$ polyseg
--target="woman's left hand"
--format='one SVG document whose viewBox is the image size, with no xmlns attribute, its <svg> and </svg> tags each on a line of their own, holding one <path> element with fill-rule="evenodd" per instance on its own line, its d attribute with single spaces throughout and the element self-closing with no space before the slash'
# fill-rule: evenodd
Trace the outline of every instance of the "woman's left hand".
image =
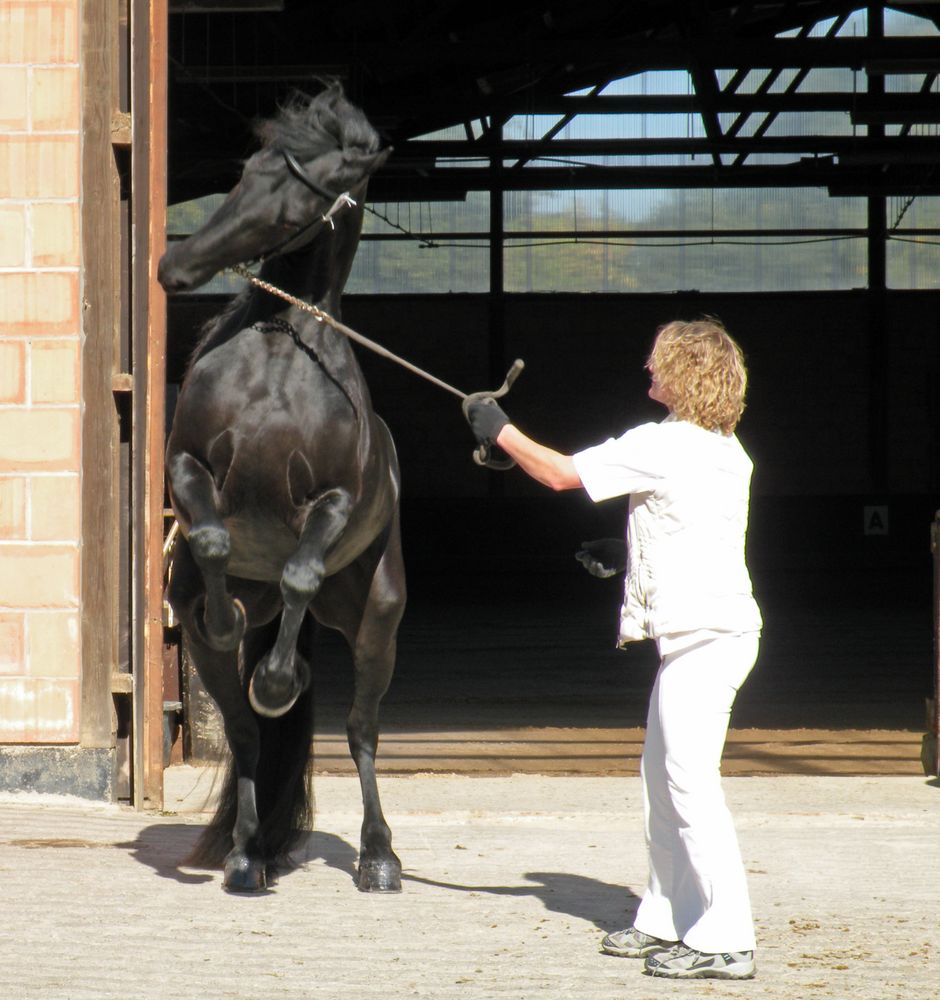
<svg viewBox="0 0 940 1000">
<path fill-rule="evenodd" d="M 478 442 L 482 444 L 494 444 L 500 432 L 510 421 L 509 417 L 499 406 L 492 397 L 486 397 L 469 404 L 467 408 L 467 420 Z"/>
</svg>

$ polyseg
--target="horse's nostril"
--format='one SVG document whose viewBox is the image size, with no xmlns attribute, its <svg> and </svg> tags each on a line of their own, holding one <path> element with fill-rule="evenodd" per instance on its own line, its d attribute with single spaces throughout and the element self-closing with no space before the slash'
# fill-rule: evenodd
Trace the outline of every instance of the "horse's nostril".
<svg viewBox="0 0 940 1000">
<path fill-rule="evenodd" d="M 157 276 L 159 282 L 166 292 L 173 292 L 184 290 L 187 286 L 187 282 L 179 270 L 169 266 L 164 258 L 160 263 L 158 267 Z"/>
</svg>

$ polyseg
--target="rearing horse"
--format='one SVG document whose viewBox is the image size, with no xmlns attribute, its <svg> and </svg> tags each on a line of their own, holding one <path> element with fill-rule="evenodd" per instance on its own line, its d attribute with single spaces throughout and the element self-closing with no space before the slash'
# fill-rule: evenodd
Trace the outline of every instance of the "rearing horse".
<svg viewBox="0 0 940 1000">
<path fill-rule="evenodd" d="M 391 680 L 405 591 L 398 516 L 399 470 L 390 431 L 374 412 L 361 370 L 346 337 L 307 312 L 251 286 L 208 324 L 181 387 L 165 458 L 170 497 L 182 534 L 175 549 L 169 599 L 183 629 L 199 676 L 221 712 L 232 759 L 216 814 L 197 845 L 194 861 L 224 867 L 224 888 L 246 893 L 265 889 L 267 866 L 284 855 L 309 819 L 308 771 L 313 725 L 313 696 L 308 662 L 315 620 L 344 634 L 354 659 L 354 695 L 347 723 L 348 743 L 359 774 L 364 808 L 357 883 L 362 891 L 398 891 L 401 869 L 380 804 L 375 772 L 379 704 Z M 192 289 L 237 262 L 263 259 L 262 278 L 335 317 L 360 236 L 366 181 L 389 155 L 366 119 L 334 83 L 314 98 L 298 98 L 261 128 L 262 148 L 246 162 L 241 179 L 209 221 L 196 233 L 169 249 L 159 264 L 159 280 L 167 291 Z"/>
</svg>

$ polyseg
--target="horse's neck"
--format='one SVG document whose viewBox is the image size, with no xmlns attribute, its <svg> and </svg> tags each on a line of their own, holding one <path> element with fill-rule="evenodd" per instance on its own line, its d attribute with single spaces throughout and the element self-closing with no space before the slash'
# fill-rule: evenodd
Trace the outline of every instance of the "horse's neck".
<svg viewBox="0 0 940 1000">
<path fill-rule="evenodd" d="M 272 259 L 263 266 L 260 277 L 290 296 L 324 307 L 337 301 L 342 289 L 336 287 L 331 259 L 327 254 L 300 251 Z M 274 298 L 272 312 L 280 312 L 288 308 L 286 301 Z M 270 297 L 264 296 L 265 303 L 271 304 Z"/>
<path fill-rule="evenodd" d="M 348 217 L 337 221 L 335 230 L 322 231 L 310 245 L 292 253 L 276 257 L 265 263 L 261 272 L 262 279 L 294 297 L 316 306 L 336 319 L 340 319 L 340 299 L 356 249 L 361 221 L 350 212 Z M 337 378 L 359 382 L 361 378 L 355 356 L 346 337 L 327 323 L 321 323 L 311 314 L 298 314 L 294 305 L 265 291 L 256 290 L 243 325 L 250 326 L 259 321 L 269 321 L 276 317 L 287 320 L 293 325 L 301 339 L 319 354 Z"/>
<path fill-rule="evenodd" d="M 292 253 L 276 257 L 263 266 L 262 277 L 286 292 L 328 310 L 337 306 L 348 276 L 358 243 L 362 211 L 358 206 L 336 220 L 334 229 L 324 222 L 324 228 L 310 244 Z"/>
</svg>

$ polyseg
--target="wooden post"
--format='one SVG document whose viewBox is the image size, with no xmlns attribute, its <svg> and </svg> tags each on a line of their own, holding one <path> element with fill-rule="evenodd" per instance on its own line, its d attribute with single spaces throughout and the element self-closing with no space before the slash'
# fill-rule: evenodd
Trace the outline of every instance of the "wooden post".
<svg viewBox="0 0 940 1000">
<path fill-rule="evenodd" d="M 82 431 L 82 516 L 81 605 L 82 613 L 81 746 L 89 748 L 110 748 L 114 742 L 110 679 L 118 660 L 119 497 L 118 492 L 118 417 L 112 392 L 120 330 L 119 300 L 114 291 L 122 279 L 120 261 L 119 180 L 112 147 L 112 125 L 117 99 L 118 5 L 90 3 L 82 6 L 82 193 L 83 329 L 82 374 L 83 398 Z"/>
<path fill-rule="evenodd" d="M 167 0 L 133 0 L 131 11 L 132 37 L 131 68 L 133 145 L 132 162 L 133 217 L 135 238 L 132 289 L 134 404 L 134 541 L 133 548 L 135 609 L 135 806 L 158 809 L 163 806 L 163 712 L 162 611 L 163 475 L 166 317 L 164 294 L 156 280 L 156 265 L 165 245 L 168 22 Z"/>
</svg>

